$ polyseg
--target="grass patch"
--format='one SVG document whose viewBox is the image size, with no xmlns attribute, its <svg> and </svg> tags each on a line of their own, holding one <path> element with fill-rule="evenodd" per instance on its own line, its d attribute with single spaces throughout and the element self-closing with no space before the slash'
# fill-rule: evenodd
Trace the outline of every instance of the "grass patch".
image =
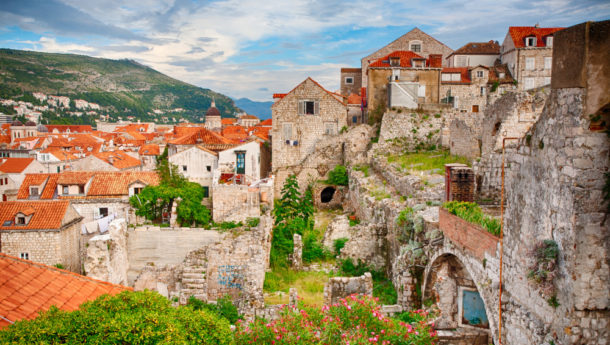
<svg viewBox="0 0 610 345">
<path fill-rule="evenodd" d="M 369 177 L 370 176 L 369 169 L 370 168 L 369 165 L 363 164 L 359 164 L 361 165 L 355 165 L 353 168 L 354 170 L 363 172 L 365 177 Z"/>
<path fill-rule="evenodd" d="M 354 264 L 353 260 L 348 258 L 341 261 L 339 276 L 349 276 L 354 277 L 363 275 L 366 272 L 370 272 L 373 279 L 373 296 L 379 298 L 379 303 L 382 304 L 392 305 L 397 303 L 397 293 L 391 281 L 384 272 L 375 270 L 359 260 L 357 264 Z"/>
<path fill-rule="evenodd" d="M 399 155 L 388 155 L 388 163 L 397 163 L 405 170 L 413 170 L 422 171 L 438 169 L 442 171 L 445 164 L 456 163 L 461 163 L 470 166 L 470 162 L 468 158 L 454 155 L 451 155 L 447 150 L 437 150 L 439 151 L 421 152 L 412 152 Z"/>
<path fill-rule="evenodd" d="M 484 214 L 481 209 L 476 203 L 470 202 L 451 201 L 443 204 L 443 206 L 448 212 L 457 216 L 471 223 L 480 225 L 490 233 L 496 236 L 500 236 L 500 221 L 497 219 Z"/>
<path fill-rule="evenodd" d="M 265 303 L 269 305 L 274 304 L 288 304 L 288 293 L 290 288 L 296 288 L 299 296 L 302 298 L 304 303 L 311 305 L 322 306 L 324 297 L 323 294 L 324 284 L 334 275 L 316 271 L 311 272 L 305 271 L 297 271 L 287 268 L 282 268 L 266 273 L 263 291 L 267 293 L 281 292 L 284 294 L 275 294 L 265 298 Z"/>
</svg>

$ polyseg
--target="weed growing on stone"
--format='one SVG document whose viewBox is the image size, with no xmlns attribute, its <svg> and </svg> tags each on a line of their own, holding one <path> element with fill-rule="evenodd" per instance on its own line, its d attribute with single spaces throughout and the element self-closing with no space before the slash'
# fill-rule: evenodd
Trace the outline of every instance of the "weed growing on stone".
<svg viewBox="0 0 610 345">
<path fill-rule="evenodd" d="M 496 236 L 500 236 L 500 222 L 498 219 L 485 215 L 477 203 L 469 202 L 451 201 L 443 204 L 443 206 L 448 212 L 457 216 L 471 223 L 480 225 L 490 233 Z"/>
<path fill-rule="evenodd" d="M 370 166 L 365 164 L 361 164 L 359 165 L 355 165 L 353 168 L 354 170 L 363 172 L 365 177 L 369 177 L 370 176 L 369 171 Z"/>
<path fill-rule="evenodd" d="M 333 245 L 335 251 L 335 255 L 339 255 L 342 248 L 344 248 L 345 244 L 347 243 L 349 239 L 347 238 L 338 238 L 340 239 L 335 239 Z"/>
</svg>

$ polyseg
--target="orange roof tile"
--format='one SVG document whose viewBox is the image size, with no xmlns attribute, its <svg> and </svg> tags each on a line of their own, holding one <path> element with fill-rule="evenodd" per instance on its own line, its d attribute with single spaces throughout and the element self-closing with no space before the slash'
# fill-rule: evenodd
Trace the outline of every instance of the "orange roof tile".
<svg viewBox="0 0 610 345">
<path fill-rule="evenodd" d="M 423 57 L 411 51 L 395 51 L 383 57 L 378 59 L 374 62 L 369 65 L 369 68 L 380 67 L 395 67 L 390 65 L 390 58 L 399 58 L 399 67 L 407 68 L 412 67 L 411 63 L 412 59 L 424 59 Z"/>
<path fill-rule="evenodd" d="M 160 155 L 160 150 L 159 145 L 155 144 L 145 144 L 140 147 L 139 152 L 140 155 Z"/>
<path fill-rule="evenodd" d="M 39 199 L 43 200 L 48 199 L 52 199 L 55 195 L 59 174 L 55 173 L 50 174 L 26 174 L 25 178 L 20 187 L 17 194 L 17 199 L 21 200 L 24 199 L 28 199 L 30 195 L 30 187 L 33 186 L 39 187 L 43 186 L 43 190 L 39 190 Z"/>
<path fill-rule="evenodd" d="M 548 28 L 526 27 L 509 27 L 509 33 L 511 37 L 516 48 L 525 48 L 525 37 L 536 37 L 536 47 L 546 47 L 546 41 L 544 38 L 551 35 L 557 31 L 564 29 L 563 27 Z"/>
<path fill-rule="evenodd" d="M 239 117 L 242 119 L 254 119 L 259 120 L 259 118 L 257 116 L 253 115 L 245 114 L 247 115 L 243 115 Z"/>
<path fill-rule="evenodd" d="M 60 174 L 56 184 L 65 185 L 83 185 L 87 183 L 91 178 L 95 172 L 91 171 L 65 171 Z"/>
<path fill-rule="evenodd" d="M 118 151 L 106 151 L 104 152 L 100 152 L 93 154 L 97 158 L 102 160 L 116 168 L 120 170 L 126 169 L 142 165 L 141 161 L 125 153 Z"/>
<path fill-rule="evenodd" d="M 272 126 L 272 119 L 266 119 L 262 121 L 256 126 Z"/>
<path fill-rule="evenodd" d="M 191 131 L 191 133 L 183 135 L 167 142 L 170 144 L 179 145 L 211 144 L 230 144 L 231 141 L 205 128 L 201 127 L 195 127 L 198 131 Z M 182 128 L 180 127 L 176 127 L 175 129 Z M 188 128 L 194 128 L 192 127 L 185 127 Z"/>
<path fill-rule="evenodd" d="M 224 125 L 231 125 L 235 123 L 236 121 L 236 119 L 234 118 L 222 118 L 221 120 L 221 124 Z"/>
<path fill-rule="evenodd" d="M 40 312 L 47 310 L 53 305 L 65 311 L 75 310 L 84 302 L 93 300 L 104 294 L 113 295 L 125 290 L 132 290 L 132 288 L 100 281 L 61 269 L 30 261 L 24 260 L 8 255 L 0 253 L 0 317 L 0 329 L 9 326 L 13 322 L 24 319 L 35 319 Z"/>
<path fill-rule="evenodd" d="M 158 185 L 160 180 L 158 174 L 154 172 L 126 171 L 128 172 L 96 172 L 92 179 L 91 184 L 87 193 L 87 198 L 94 198 L 102 196 L 121 196 L 129 194 L 129 185 L 137 181 L 140 181 L 147 185 Z"/>
<path fill-rule="evenodd" d="M 245 139 L 248 137 L 248 133 L 247 133 L 245 128 L 239 125 L 234 125 L 232 126 L 228 126 L 222 129 L 222 134 L 225 138 L 236 141 L 240 141 Z"/>
<path fill-rule="evenodd" d="M 70 202 L 64 201 L 54 200 L 56 201 L 7 201 L 0 203 L 0 230 L 33 230 L 56 229 L 60 229 Z M 28 223 L 24 225 L 19 225 L 15 224 L 15 216 L 19 213 L 30 212 L 29 214 L 33 214 Z M 32 213 L 30 209 L 34 210 Z"/>
<path fill-rule="evenodd" d="M 56 130 L 60 133 L 65 133 L 69 130 L 70 133 L 81 133 L 92 132 L 93 130 L 91 126 L 89 125 L 45 125 L 50 133 L 53 133 L 54 130 Z"/>
<path fill-rule="evenodd" d="M 24 171 L 34 160 L 34 158 L 6 158 L 4 162 L 0 166 L 0 172 L 7 173 L 20 173 Z"/>
<path fill-rule="evenodd" d="M 146 132 L 148 129 L 149 125 L 147 124 L 128 124 L 128 125 L 117 127 L 115 128 L 114 132 L 133 132 L 131 131 L 140 132 Z"/>
</svg>

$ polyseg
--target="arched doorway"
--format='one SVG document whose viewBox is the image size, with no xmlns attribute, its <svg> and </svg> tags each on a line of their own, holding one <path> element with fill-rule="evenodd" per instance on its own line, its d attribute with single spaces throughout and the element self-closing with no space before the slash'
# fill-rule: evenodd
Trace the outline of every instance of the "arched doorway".
<svg viewBox="0 0 610 345">
<path fill-rule="evenodd" d="M 332 200 L 336 190 L 335 189 L 334 187 L 330 187 L 330 186 L 325 188 L 321 191 L 320 198 L 321 202 L 324 203 L 328 203 Z"/>
</svg>

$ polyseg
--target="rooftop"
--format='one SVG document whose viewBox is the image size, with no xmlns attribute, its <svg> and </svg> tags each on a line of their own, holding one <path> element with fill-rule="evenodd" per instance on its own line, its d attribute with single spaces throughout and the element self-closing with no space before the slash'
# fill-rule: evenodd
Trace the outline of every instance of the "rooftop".
<svg viewBox="0 0 610 345">
<path fill-rule="evenodd" d="M 57 200 L 55 201 L 7 201 L 0 203 L 0 230 L 37 230 L 60 229 L 69 205 L 69 201 L 63 201 Z M 15 223 L 15 218 L 18 213 L 32 216 L 27 224 L 20 225 Z"/>
</svg>

